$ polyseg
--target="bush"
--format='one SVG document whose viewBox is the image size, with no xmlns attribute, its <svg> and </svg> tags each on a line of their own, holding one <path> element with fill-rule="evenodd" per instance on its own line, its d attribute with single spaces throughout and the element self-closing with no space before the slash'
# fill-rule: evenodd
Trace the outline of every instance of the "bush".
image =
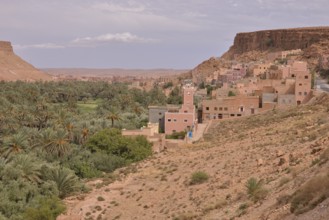
<svg viewBox="0 0 329 220">
<path fill-rule="evenodd" d="M 184 139 L 186 135 L 186 132 L 184 131 L 180 131 L 182 132 L 175 132 L 170 135 L 166 135 L 166 139 Z"/>
<path fill-rule="evenodd" d="M 267 190 L 263 188 L 263 182 L 264 181 L 260 180 L 258 182 L 256 178 L 250 178 L 245 185 L 247 189 L 247 193 L 249 197 L 252 201 L 257 202 L 261 200 L 265 199 L 266 196 L 268 191 Z"/>
<path fill-rule="evenodd" d="M 192 174 L 190 182 L 190 185 L 202 184 L 202 183 L 206 182 L 209 178 L 208 174 L 202 171 L 197 171 L 193 173 Z"/>
<path fill-rule="evenodd" d="M 33 206 L 26 209 L 23 215 L 25 220 L 56 220 L 56 217 L 65 211 L 65 205 L 56 197 L 50 197 L 48 198 L 40 198 Z"/>
<path fill-rule="evenodd" d="M 100 152 L 121 157 L 131 162 L 135 162 L 144 159 L 152 154 L 152 143 L 148 142 L 146 138 L 142 136 L 135 137 L 126 137 L 121 135 L 121 131 L 117 129 L 105 129 L 93 135 L 87 142 L 87 147 L 93 152 Z"/>
</svg>

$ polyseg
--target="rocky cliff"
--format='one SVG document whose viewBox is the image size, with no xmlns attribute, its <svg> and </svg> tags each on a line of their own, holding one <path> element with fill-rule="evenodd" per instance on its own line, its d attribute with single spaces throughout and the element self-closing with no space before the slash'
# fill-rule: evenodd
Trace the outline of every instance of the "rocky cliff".
<svg viewBox="0 0 329 220">
<path fill-rule="evenodd" d="M 37 69 L 22 59 L 14 53 L 11 43 L 6 41 L 0 41 L 0 82 L 1 80 L 8 81 L 14 81 L 18 80 L 27 81 L 34 81 L 43 80 L 47 81 L 52 79 L 51 76 Z"/>
<path fill-rule="evenodd" d="M 268 30 L 245 33 L 238 33 L 235 38 L 233 46 L 230 47 L 229 51 L 225 53 L 222 57 L 228 59 L 232 59 L 236 55 L 240 55 L 251 51 L 268 52 L 297 49 L 305 49 L 309 47 L 314 44 L 318 43 L 324 40 L 329 38 L 329 27 L 315 27 L 311 28 L 302 28 L 288 29 Z"/>
</svg>

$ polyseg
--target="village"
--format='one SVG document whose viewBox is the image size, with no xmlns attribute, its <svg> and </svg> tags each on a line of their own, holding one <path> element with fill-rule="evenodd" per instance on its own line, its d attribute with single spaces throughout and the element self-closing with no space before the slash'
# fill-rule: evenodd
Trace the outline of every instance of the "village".
<svg viewBox="0 0 329 220">
<path fill-rule="evenodd" d="M 283 51 L 269 54 L 266 60 L 262 60 L 257 62 L 243 63 L 233 62 L 230 68 L 221 68 L 206 78 L 205 82 L 197 78 L 185 80 L 180 84 L 182 91 L 183 101 L 182 105 L 149 106 L 149 122 L 147 126 L 137 130 L 127 130 L 123 129 L 122 134 L 128 136 L 142 135 L 147 137 L 147 139 L 153 143 L 153 151 L 159 152 L 175 143 L 176 144 L 196 141 L 200 139 L 210 123 L 214 120 L 228 120 L 250 115 L 263 113 L 271 110 L 287 108 L 304 104 L 308 102 L 313 96 L 313 92 L 314 74 L 311 73 L 306 62 L 300 61 L 297 58 L 301 51 L 297 50 Z M 183 140 L 173 140 L 169 137 L 174 134 L 183 134 Z M 168 95 L 173 88 L 166 88 L 164 92 Z M 159 84 L 168 83 L 168 80 L 163 79 Z"/>
</svg>

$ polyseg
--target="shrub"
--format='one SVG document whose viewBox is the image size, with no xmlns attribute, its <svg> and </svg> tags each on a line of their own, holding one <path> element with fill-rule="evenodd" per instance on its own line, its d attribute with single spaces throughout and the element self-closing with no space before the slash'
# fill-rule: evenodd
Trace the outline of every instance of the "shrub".
<svg viewBox="0 0 329 220">
<path fill-rule="evenodd" d="M 112 155 L 118 156 L 130 161 L 135 162 L 144 159 L 152 154 L 152 143 L 148 142 L 146 138 L 142 136 L 132 137 L 126 137 L 121 135 L 121 131 L 117 129 L 105 129 L 93 135 L 87 142 L 87 147 L 93 152 L 105 152 Z"/>
<path fill-rule="evenodd" d="M 209 178 L 208 174 L 202 171 L 197 171 L 193 173 L 192 174 L 190 182 L 190 185 L 202 184 L 202 183 L 206 182 Z"/>
<path fill-rule="evenodd" d="M 166 139 L 184 139 L 186 135 L 186 132 L 184 131 L 180 132 L 175 132 L 170 135 L 166 135 Z"/>
<path fill-rule="evenodd" d="M 260 180 L 258 182 L 256 178 L 250 178 L 245 185 L 247 189 L 247 193 L 249 197 L 252 201 L 257 202 L 261 200 L 265 199 L 265 198 L 267 194 L 267 190 L 263 188 L 263 182 L 264 181 Z"/>
<path fill-rule="evenodd" d="M 100 196 L 98 196 L 97 199 L 99 201 L 105 201 L 104 197 Z"/>
<path fill-rule="evenodd" d="M 23 215 L 24 215 L 24 219 L 29 220 L 55 220 L 58 215 L 65 211 L 65 205 L 56 197 L 51 197 L 47 198 L 42 198 L 38 200 L 36 204 L 35 204 L 31 207 L 27 208 Z"/>
</svg>

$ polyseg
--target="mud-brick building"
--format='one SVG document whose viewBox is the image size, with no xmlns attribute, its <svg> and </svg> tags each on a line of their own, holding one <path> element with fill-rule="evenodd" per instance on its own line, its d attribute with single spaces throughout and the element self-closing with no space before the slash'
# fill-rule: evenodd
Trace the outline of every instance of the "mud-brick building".
<svg viewBox="0 0 329 220">
<path fill-rule="evenodd" d="M 214 119 L 223 119 L 235 117 L 239 117 L 248 115 L 257 114 L 259 111 L 259 104 L 260 100 L 258 96 L 237 96 L 233 97 L 222 98 L 214 100 L 204 100 L 202 104 L 202 117 L 203 121 L 206 121 Z"/>
<path fill-rule="evenodd" d="M 188 131 L 192 131 L 196 129 L 197 125 L 196 112 L 194 104 L 194 94 L 196 89 L 190 84 L 183 86 L 183 103 L 180 109 L 175 111 L 167 111 L 165 114 L 165 134 L 171 134 L 175 132 Z"/>
</svg>

